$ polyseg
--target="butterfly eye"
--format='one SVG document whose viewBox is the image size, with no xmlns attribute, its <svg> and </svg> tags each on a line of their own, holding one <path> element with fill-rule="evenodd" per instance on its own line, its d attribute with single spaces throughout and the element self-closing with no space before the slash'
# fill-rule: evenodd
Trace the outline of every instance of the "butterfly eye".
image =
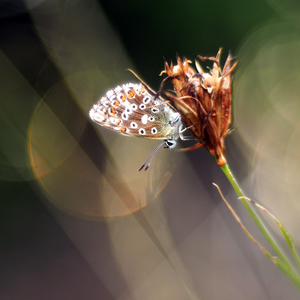
<svg viewBox="0 0 300 300">
<path fill-rule="evenodd" d="M 166 149 L 167 148 L 174 148 L 176 144 L 176 141 L 174 140 L 165 140 Z"/>
</svg>

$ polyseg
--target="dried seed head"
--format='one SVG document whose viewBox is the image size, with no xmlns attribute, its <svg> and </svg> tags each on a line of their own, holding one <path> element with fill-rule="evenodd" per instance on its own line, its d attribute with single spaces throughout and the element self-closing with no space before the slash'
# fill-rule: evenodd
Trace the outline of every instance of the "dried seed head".
<svg viewBox="0 0 300 300">
<path fill-rule="evenodd" d="M 231 84 L 232 80 L 230 75 L 236 66 L 236 62 L 231 68 L 231 63 L 232 59 L 230 53 L 222 70 L 219 63 L 221 48 L 215 57 L 205 57 L 199 56 L 200 61 L 213 61 L 213 67 L 208 74 L 203 71 L 199 63 L 196 60 L 196 68 L 198 72 L 191 68 L 187 59 L 182 60 L 177 57 L 177 65 L 173 66 L 173 62 L 169 65 L 165 61 L 165 70 L 162 72 L 167 74 L 171 80 L 174 86 L 175 94 L 169 92 L 165 92 L 171 103 L 174 107 L 181 115 L 182 119 L 194 136 L 211 154 L 215 156 L 219 165 L 226 164 L 224 140 L 229 133 L 228 129 L 231 121 Z"/>
</svg>

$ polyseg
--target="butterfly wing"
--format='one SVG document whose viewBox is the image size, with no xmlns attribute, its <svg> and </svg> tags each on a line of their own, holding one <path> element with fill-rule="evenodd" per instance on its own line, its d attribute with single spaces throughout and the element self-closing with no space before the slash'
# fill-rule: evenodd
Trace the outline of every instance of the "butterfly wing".
<svg viewBox="0 0 300 300">
<path fill-rule="evenodd" d="M 180 121 L 180 115 L 175 111 L 160 97 L 156 99 L 144 86 L 143 84 L 125 84 L 107 92 L 105 96 L 100 99 L 93 107 L 90 111 L 90 116 L 92 120 L 101 126 L 108 128 L 128 136 L 134 136 L 152 139 L 168 139 L 173 137 L 178 134 L 178 128 Z"/>
</svg>

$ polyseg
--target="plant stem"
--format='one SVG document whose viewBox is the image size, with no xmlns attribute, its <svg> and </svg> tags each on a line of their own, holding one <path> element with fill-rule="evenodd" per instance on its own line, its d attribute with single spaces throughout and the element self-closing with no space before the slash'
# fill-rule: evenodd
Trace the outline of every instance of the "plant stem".
<svg viewBox="0 0 300 300">
<path fill-rule="evenodd" d="M 239 197 L 242 197 L 241 200 L 243 204 L 267 240 L 278 256 L 280 260 L 285 267 L 284 269 L 278 265 L 277 265 L 284 273 L 290 277 L 290 278 L 298 288 L 300 291 L 300 277 L 288 259 L 270 233 L 257 214 L 253 208 L 249 203 L 244 197 L 246 197 L 230 169 L 228 163 L 220 167 L 233 187 Z"/>
</svg>

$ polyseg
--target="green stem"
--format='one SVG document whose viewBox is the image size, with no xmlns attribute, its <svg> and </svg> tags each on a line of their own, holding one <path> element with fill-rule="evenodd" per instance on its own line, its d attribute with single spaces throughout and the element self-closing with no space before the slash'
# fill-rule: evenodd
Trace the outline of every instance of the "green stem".
<svg viewBox="0 0 300 300">
<path fill-rule="evenodd" d="M 288 259 L 274 239 L 268 230 L 262 222 L 257 214 L 247 200 L 243 198 L 240 198 L 243 204 L 265 237 L 278 256 L 280 260 L 285 267 L 284 273 L 290 277 L 290 278 L 298 288 L 300 291 L 300 277 Z M 246 197 L 230 169 L 228 163 L 220 167 L 233 187 L 239 197 Z M 282 271 L 283 271 L 281 266 L 277 265 Z"/>
</svg>

